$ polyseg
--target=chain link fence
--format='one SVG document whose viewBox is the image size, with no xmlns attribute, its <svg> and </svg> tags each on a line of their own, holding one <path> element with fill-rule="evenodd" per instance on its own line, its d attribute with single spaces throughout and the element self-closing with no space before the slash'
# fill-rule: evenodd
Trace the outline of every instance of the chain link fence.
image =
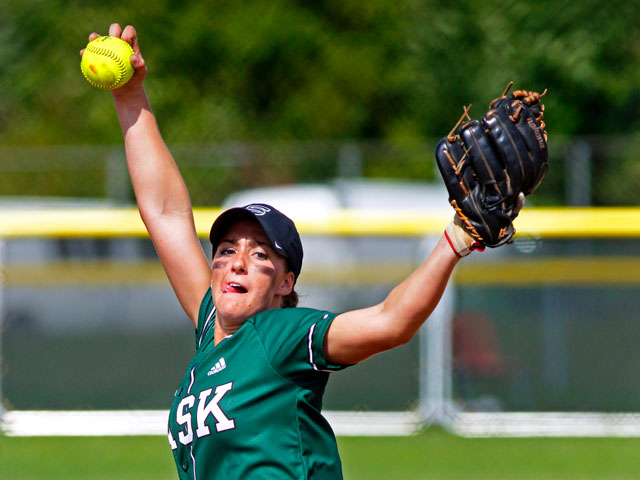
<svg viewBox="0 0 640 480">
<path fill-rule="evenodd" d="M 178 144 L 170 146 L 187 184 L 195 206 L 218 206 L 231 193 L 250 188 L 305 183 L 325 183 L 337 178 L 369 178 L 441 182 L 433 157 L 436 139 L 431 141 L 398 143 L 380 141 L 336 142 L 320 141 L 265 143 Z M 115 204 L 129 204 L 134 202 L 122 146 L 86 145 L 82 146 L 17 147 L 0 147 L 0 196 L 95 200 Z M 550 147 L 550 168 L 546 180 L 530 200 L 534 205 L 630 206 L 639 204 L 638 187 L 640 181 L 640 137 L 634 136 L 553 138 Z"/>
</svg>

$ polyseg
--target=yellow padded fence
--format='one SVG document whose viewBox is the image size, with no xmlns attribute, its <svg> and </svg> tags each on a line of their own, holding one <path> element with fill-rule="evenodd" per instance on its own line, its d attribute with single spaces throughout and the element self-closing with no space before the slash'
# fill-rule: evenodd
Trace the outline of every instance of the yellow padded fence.
<svg viewBox="0 0 640 480">
<path fill-rule="evenodd" d="M 545 284 L 574 285 L 640 284 L 640 259 L 633 256 L 601 257 L 563 257 L 498 260 L 493 261 L 490 268 L 477 263 L 463 262 L 454 272 L 454 281 L 460 285 L 510 285 L 533 286 Z M 146 237 L 147 233 L 136 208 L 95 209 L 91 208 L 0 211 L 0 238 L 47 237 L 71 238 L 92 237 Z M 640 208 L 528 208 L 516 219 L 517 235 L 546 238 L 640 238 Z M 313 212 L 293 217 L 303 235 L 365 235 L 412 236 L 439 235 L 451 217 L 451 213 L 407 212 L 402 213 L 379 210 L 340 210 L 321 214 Z M 5 281 L 12 285 L 45 285 L 65 283 L 77 285 L 96 284 L 108 285 L 147 284 L 166 284 L 166 278 L 159 263 L 151 261 L 119 262 L 98 260 L 79 263 L 64 261 L 50 263 L 44 271 L 39 265 L 9 265 L 4 268 Z M 350 284 L 367 285 L 377 280 L 381 264 L 324 269 L 317 267 L 305 270 L 305 280 L 317 284 Z M 222 210 L 218 208 L 196 208 L 194 214 L 198 234 L 206 239 L 212 221 Z M 416 264 L 392 263 L 384 266 L 385 278 L 390 282 L 399 282 L 415 268 Z"/>
<path fill-rule="evenodd" d="M 0 237 L 8 238 L 31 237 L 102 237 L 146 236 L 146 230 L 135 208 L 98 209 L 94 208 L 75 208 L 69 209 L 34 210 L 0 210 Z M 550 238 L 640 238 L 640 207 L 618 208 L 526 208 L 515 222 L 519 235 L 533 235 Z M 450 211 L 440 213 L 413 211 L 402 212 L 373 209 L 338 210 L 327 213 L 308 212 L 303 215 L 292 215 L 301 233 L 312 235 L 384 235 L 417 236 L 441 233 L 451 217 Z M 195 208 L 194 214 L 198 235 L 207 237 L 212 220 L 222 211 L 218 208 Z"/>
</svg>

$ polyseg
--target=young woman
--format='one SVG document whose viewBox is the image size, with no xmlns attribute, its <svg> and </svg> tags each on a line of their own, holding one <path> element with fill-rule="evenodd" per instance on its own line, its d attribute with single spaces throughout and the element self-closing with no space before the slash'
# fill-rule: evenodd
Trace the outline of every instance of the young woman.
<svg viewBox="0 0 640 480">
<path fill-rule="evenodd" d="M 128 41 L 136 53 L 130 58 L 136 73 L 127 85 L 112 91 L 124 138 L 127 160 L 139 210 L 178 300 L 196 328 L 196 352 L 178 389 L 170 412 L 168 437 L 181 479 L 342 479 L 340 461 L 333 432 L 321 414 L 322 396 L 330 372 L 355 364 L 375 354 L 407 343 L 435 308 L 461 252 L 469 250 L 474 240 L 452 224 L 425 262 L 378 305 L 339 314 L 297 307 L 294 287 L 302 265 L 302 245 L 293 221 L 269 205 L 255 204 L 226 211 L 213 224 L 210 237 L 214 252 L 211 265 L 205 256 L 196 233 L 189 195 L 176 165 L 159 132 L 142 84 L 147 72 L 134 27 L 111 24 L 108 34 Z M 92 32 L 90 41 L 100 36 Z"/>
</svg>

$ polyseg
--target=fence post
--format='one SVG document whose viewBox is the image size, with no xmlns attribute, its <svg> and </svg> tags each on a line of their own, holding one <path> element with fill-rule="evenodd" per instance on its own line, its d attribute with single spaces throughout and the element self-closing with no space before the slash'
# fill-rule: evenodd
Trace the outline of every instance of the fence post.
<svg viewBox="0 0 640 480">
<path fill-rule="evenodd" d="M 2 389 L 3 377 L 2 373 L 4 366 L 4 362 L 2 354 L 2 339 L 4 326 L 5 324 L 4 319 L 6 310 L 4 301 L 5 297 L 6 279 L 6 250 L 5 248 L 6 242 L 4 238 L 0 237 L 0 432 L 2 429 L 2 422 L 5 411 L 3 404 L 3 393 Z"/>
<path fill-rule="evenodd" d="M 440 301 L 425 324 L 420 328 L 419 397 L 419 403 L 418 412 L 423 422 L 444 425 L 448 423 L 449 412 L 452 398 L 452 337 L 451 328 L 455 302 L 455 287 L 451 279 Z M 429 252 L 434 248 L 438 240 L 437 236 L 426 239 L 424 244 Z"/>
<path fill-rule="evenodd" d="M 357 144 L 349 143 L 340 147 L 338 154 L 338 178 L 361 178 L 363 173 L 362 160 L 362 153 Z"/>
<path fill-rule="evenodd" d="M 568 174 L 565 187 L 567 192 L 565 192 L 567 205 L 576 206 L 589 206 L 592 202 L 592 188 L 591 161 L 592 155 L 591 148 L 587 142 L 581 140 L 574 143 L 569 147 L 564 161 L 569 164 L 566 169 Z"/>
<path fill-rule="evenodd" d="M 112 149 L 107 155 L 105 162 L 105 193 L 108 199 L 120 203 L 127 203 L 130 199 L 128 174 L 126 161 L 122 152 L 120 149 Z"/>
</svg>

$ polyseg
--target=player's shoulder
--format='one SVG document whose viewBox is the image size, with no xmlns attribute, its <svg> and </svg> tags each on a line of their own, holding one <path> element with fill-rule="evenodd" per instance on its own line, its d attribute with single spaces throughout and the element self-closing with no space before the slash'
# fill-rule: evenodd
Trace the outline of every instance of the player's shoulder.
<svg viewBox="0 0 640 480">
<path fill-rule="evenodd" d="M 273 365 L 279 365 L 278 369 L 292 367 L 284 366 L 281 360 L 286 363 L 291 359 L 291 355 L 296 355 L 299 360 L 308 366 L 309 349 L 315 345 L 314 356 L 322 355 L 322 343 L 330 324 L 337 314 L 315 309 L 298 307 L 293 308 L 268 310 L 260 313 L 248 320 L 253 324 L 251 329 L 260 340 L 271 360 Z"/>
<path fill-rule="evenodd" d="M 313 324 L 335 315 L 329 312 L 311 308 L 303 307 L 298 307 L 294 308 L 288 308 L 272 309 L 261 312 L 253 316 L 250 320 L 257 328 L 274 327 L 293 329 Z"/>
<path fill-rule="evenodd" d="M 300 319 L 309 316 L 314 316 L 323 313 L 322 311 L 315 309 L 303 307 L 296 307 L 294 308 L 279 308 L 266 310 L 258 313 L 250 319 L 253 323 L 288 321 L 295 319 Z"/>
</svg>

